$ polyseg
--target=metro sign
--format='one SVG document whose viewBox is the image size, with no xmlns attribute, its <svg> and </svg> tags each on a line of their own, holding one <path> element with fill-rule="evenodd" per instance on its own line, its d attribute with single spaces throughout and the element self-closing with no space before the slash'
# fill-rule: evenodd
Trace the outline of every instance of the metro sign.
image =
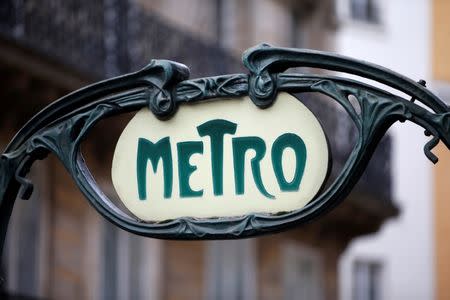
<svg viewBox="0 0 450 300">
<path fill-rule="evenodd" d="M 395 72 L 374 64 L 330 53 L 311 50 L 273 47 L 263 43 L 244 52 L 243 63 L 249 72 L 245 74 L 222 74 L 218 76 L 189 79 L 189 70 L 185 65 L 167 60 L 153 60 L 141 70 L 96 83 L 69 94 L 54 102 L 33 117 L 10 142 L 0 158 L 0 251 L 3 245 L 11 212 L 17 197 L 29 199 L 34 187 L 26 175 L 34 162 L 52 153 L 61 161 L 87 200 L 101 215 L 114 224 L 132 233 L 155 238 L 176 239 L 226 239 L 245 238 L 279 231 L 294 227 L 321 216 L 343 201 L 357 183 L 382 137 L 394 123 L 409 121 L 423 128 L 430 139 L 424 146 L 424 153 L 431 162 L 437 163 L 438 159 L 432 150 L 440 141 L 450 148 L 450 108 L 420 82 L 416 82 Z M 135 116 L 124 129 L 116 145 L 111 170 L 112 183 L 126 210 L 102 191 L 82 155 L 81 144 L 100 120 L 135 111 Z M 318 120 L 301 102 L 303 93 L 313 93 L 322 95 L 345 112 L 356 129 L 357 137 L 346 161 L 331 180 L 327 180 L 331 162 L 326 136 Z M 374 81 L 402 93 L 395 93 L 355 80 L 322 72 L 317 74 L 287 73 L 288 68 L 307 67 L 355 75 Z M 299 94 L 299 100 L 289 93 Z"/>
<path fill-rule="evenodd" d="M 158 221 L 180 217 L 218 217 L 244 215 L 250 213 L 277 213 L 290 211 L 301 208 L 318 193 L 328 175 L 329 151 L 326 137 L 317 119 L 297 98 L 283 92 L 269 109 L 261 110 L 254 106 L 248 97 L 198 104 L 191 107 L 184 107 L 169 121 L 158 120 L 148 109 L 143 109 L 132 119 L 123 132 L 117 144 L 112 166 L 113 183 L 120 198 L 128 209 L 141 220 Z"/>
</svg>

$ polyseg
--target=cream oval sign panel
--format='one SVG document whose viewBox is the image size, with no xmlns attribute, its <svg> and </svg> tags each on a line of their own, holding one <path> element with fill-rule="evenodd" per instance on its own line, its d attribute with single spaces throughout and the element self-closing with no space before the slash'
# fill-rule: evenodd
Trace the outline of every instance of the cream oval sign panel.
<svg viewBox="0 0 450 300">
<path fill-rule="evenodd" d="M 257 213 L 277 214 L 302 208 L 317 195 L 327 177 L 329 165 L 329 150 L 326 137 L 318 120 L 299 100 L 287 93 L 280 93 L 272 106 L 266 109 L 258 109 L 248 97 L 224 99 L 180 106 L 179 111 L 170 120 L 160 121 L 146 108 L 139 111 L 124 129 L 117 143 L 112 164 L 112 181 L 119 197 L 132 214 L 145 221 L 162 221 L 183 217 L 204 218 L 240 216 Z"/>
</svg>

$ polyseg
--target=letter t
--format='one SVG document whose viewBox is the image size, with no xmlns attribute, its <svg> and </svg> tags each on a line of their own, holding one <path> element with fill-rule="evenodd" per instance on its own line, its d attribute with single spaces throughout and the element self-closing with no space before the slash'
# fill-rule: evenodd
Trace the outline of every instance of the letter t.
<svg viewBox="0 0 450 300">
<path fill-rule="evenodd" d="M 223 143 L 225 134 L 233 134 L 236 132 L 237 124 L 229 121 L 219 119 L 215 119 L 202 124 L 197 127 L 198 132 L 201 137 L 206 136 L 210 137 L 211 150 L 212 172 L 213 182 L 213 186 L 214 196 L 223 195 Z"/>
</svg>

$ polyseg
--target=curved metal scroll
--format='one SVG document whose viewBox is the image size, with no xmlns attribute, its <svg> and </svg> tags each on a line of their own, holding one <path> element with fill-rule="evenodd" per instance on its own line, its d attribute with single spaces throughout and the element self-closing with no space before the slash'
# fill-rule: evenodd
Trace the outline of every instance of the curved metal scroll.
<svg viewBox="0 0 450 300">
<path fill-rule="evenodd" d="M 271 47 L 264 44 L 247 50 L 243 56 L 244 65 L 249 69 L 249 74 L 234 74 L 188 80 L 189 71 L 186 66 L 170 61 L 156 59 L 140 71 L 100 82 L 74 92 L 51 104 L 35 116 L 17 133 L 0 158 L 0 221 L 2 246 L 12 208 L 17 195 L 25 199 L 31 195 L 32 183 L 24 177 L 35 160 L 45 158 L 50 151 L 60 159 L 92 206 L 103 216 L 121 228 L 140 235 L 158 238 L 179 239 L 214 239 L 247 237 L 269 232 L 274 232 L 303 223 L 326 212 L 345 198 L 359 179 L 380 140 L 391 125 L 397 121 L 409 120 L 424 128 L 426 134 L 433 137 L 424 147 L 425 155 L 435 164 L 438 159 L 431 151 L 440 140 L 450 148 L 450 108 L 422 85 L 394 72 L 376 65 L 333 54 L 318 51 Z M 299 93 L 306 92 L 317 92 L 327 95 L 336 101 L 347 111 L 359 132 L 357 143 L 339 176 L 322 194 L 301 209 L 279 215 L 255 214 L 238 217 L 207 219 L 181 218 L 159 223 L 145 223 L 119 210 L 102 192 L 91 175 L 80 152 L 80 144 L 94 125 L 101 119 L 114 115 L 137 110 L 147 105 L 157 117 L 163 120 L 174 114 L 178 106 L 213 98 L 249 95 L 253 102 L 262 109 L 271 105 L 279 91 Z M 319 75 L 289 74 L 283 72 L 292 67 L 312 67 L 349 73 L 377 81 L 410 95 L 411 101 L 380 89 L 357 81 L 339 77 Z M 361 109 L 358 113 L 348 99 L 350 95 L 356 96 Z M 427 108 L 417 105 L 412 100 L 420 102 Z"/>
</svg>

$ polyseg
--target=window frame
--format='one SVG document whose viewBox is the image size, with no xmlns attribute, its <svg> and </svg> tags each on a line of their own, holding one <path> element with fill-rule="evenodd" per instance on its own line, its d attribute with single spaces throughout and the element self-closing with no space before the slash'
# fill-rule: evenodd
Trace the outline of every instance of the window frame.
<svg viewBox="0 0 450 300">
<path fill-rule="evenodd" d="M 205 242 L 206 252 L 205 261 L 204 299 L 210 300 L 215 299 L 239 299 L 254 300 L 258 299 L 257 294 L 257 253 L 256 249 L 257 245 L 257 240 L 253 239 L 245 239 L 243 240 L 218 240 Z"/>
<path fill-rule="evenodd" d="M 384 265 L 381 260 L 373 259 L 366 259 L 358 258 L 352 261 L 351 269 L 352 267 L 351 286 L 352 300 L 383 300 L 383 281 Z M 361 278 L 357 278 L 359 272 L 363 277 L 361 282 Z M 360 273 L 364 271 L 364 274 Z M 362 283 L 363 287 L 360 287 Z"/>
<path fill-rule="evenodd" d="M 314 290 L 304 293 L 308 294 L 307 300 L 323 300 L 325 296 L 323 292 L 324 288 L 324 259 L 320 251 L 312 247 L 303 244 L 299 242 L 290 241 L 290 242 L 284 244 L 282 249 L 283 265 L 282 275 L 283 289 L 283 299 L 297 299 L 302 294 L 298 291 L 298 287 L 302 285 L 303 279 L 298 277 L 298 271 L 294 267 L 298 265 L 297 263 L 303 260 L 309 261 L 313 267 L 311 275 L 313 276 L 311 283 L 315 285 L 308 285 Z"/>
</svg>

